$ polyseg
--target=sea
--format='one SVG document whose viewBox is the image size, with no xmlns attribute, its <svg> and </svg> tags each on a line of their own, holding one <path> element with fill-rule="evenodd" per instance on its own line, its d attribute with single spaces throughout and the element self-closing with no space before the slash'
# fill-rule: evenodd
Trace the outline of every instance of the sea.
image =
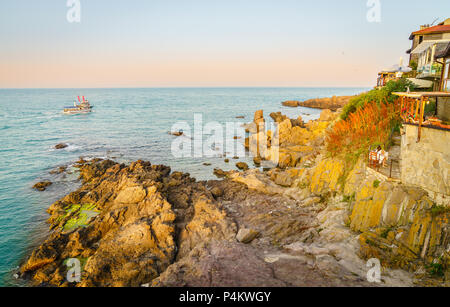
<svg viewBox="0 0 450 307">
<path fill-rule="evenodd" d="M 141 159 L 156 164 L 168 165 L 174 170 L 189 173 L 198 180 L 214 179 L 213 169 L 217 167 L 226 170 L 235 169 L 235 162 L 225 148 L 211 148 L 219 153 L 213 157 L 187 155 L 181 157 L 172 150 L 175 137 L 167 133 L 181 125 L 187 142 L 191 127 L 194 135 L 194 117 L 201 118 L 201 127 L 207 128 L 210 122 L 223 127 L 223 134 L 226 138 L 226 123 L 244 124 L 252 121 L 255 110 L 263 110 L 267 122 L 271 122 L 270 113 L 279 111 L 292 118 L 302 117 L 304 121 L 318 119 L 321 110 L 300 107 L 296 108 L 282 107 L 281 102 L 289 100 L 306 100 L 312 98 L 359 94 L 368 88 L 135 88 L 125 89 L 0 89 L 0 286 L 26 286 L 26 282 L 16 278 L 17 269 L 34 248 L 40 244 L 48 234 L 46 209 L 54 202 L 80 186 L 77 173 L 72 164 L 81 158 L 106 158 L 125 163 Z M 78 96 L 85 96 L 94 107 L 93 112 L 88 114 L 68 115 L 62 113 L 64 107 L 73 105 L 74 101 L 78 101 Z M 49 180 L 54 183 L 44 192 L 34 191 L 31 186 L 42 180 Z M 61 166 L 66 166 L 68 171 L 61 174 L 49 173 Z M 57 151 L 54 146 L 60 143 L 65 143 L 69 146 Z M 251 164 L 251 157 L 245 157 L 238 160 Z M 244 139 L 239 139 L 235 149 L 243 145 Z M 231 158 L 231 163 L 225 163 L 225 157 Z"/>
</svg>

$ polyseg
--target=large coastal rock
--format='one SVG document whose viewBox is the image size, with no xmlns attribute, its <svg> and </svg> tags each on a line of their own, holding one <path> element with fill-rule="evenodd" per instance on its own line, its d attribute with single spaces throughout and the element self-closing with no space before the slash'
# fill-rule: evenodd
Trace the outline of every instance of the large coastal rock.
<svg viewBox="0 0 450 307">
<path fill-rule="evenodd" d="M 283 106 L 292 107 L 297 107 L 299 106 L 320 109 L 329 109 L 335 111 L 345 106 L 351 99 L 356 96 L 332 96 L 334 97 L 321 98 L 317 98 L 304 101 L 287 101 L 282 103 Z"/>
<path fill-rule="evenodd" d="M 246 141 L 246 146 L 254 156 L 273 162 L 277 166 L 282 168 L 295 167 L 308 161 L 314 160 L 323 145 L 325 140 L 324 133 L 331 123 L 331 121 L 314 121 L 304 124 L 301 117 L 295 120 L 290 119 L 278 113 L 272 113 L 271 116 L 277 123 L 276 131 L 261 131 L 252 133 Z M 332 118 L 325 118 L 333 120 L 337 117 L 334 112 Z"/>
<path fill-rule="evenodd" d="M 216 202 L 213 195 L 203 183 L 197 183 L 187 175 L 175 172 L 170 175 L 170 168 L 139 161 L 127 166 L 109 161 L 97 160 L 80 165 L 80 175 L 83 181 L 81 188 L 53 204 L 48 210 L 51 215 L 49 222 L 53 231 L 49 238 L 35 251 L 21 268 L 22 274 L 39 284 L 62 286 L 68 285 L 65 276 L 67 269 L 65 264 L 70 257 L 79 259 L 83 267 L 83 277 L 78 286 L 138 286 L 155 278 L 179 257 L 188 254 L 197 244 L 204 243 L 211 239 L 230 240 L 235 239 L 236 227 Z"/>
</svg>

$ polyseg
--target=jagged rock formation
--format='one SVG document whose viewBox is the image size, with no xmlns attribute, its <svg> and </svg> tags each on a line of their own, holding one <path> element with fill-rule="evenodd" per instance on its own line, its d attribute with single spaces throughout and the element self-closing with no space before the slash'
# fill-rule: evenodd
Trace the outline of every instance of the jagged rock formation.
<svg viewBox="0 0 450 307">
<path fill-rule="evenodd" d="M 274 163 L 280 168 L 293 167 L 299 166 L 308 161 L 314 160 L 320 152 L 320 148 L 324 143 L 325 140 L 324 133 L 331 123 L 337 118 L 338 114 L 334 113 L 329 110 L 323 110 L 320 121 L 311 121 L 304 125 L 301 117 L 294 120 L 288 118 L 279 113 L 272 113 L 271 116 L 277 124 L 277 131 L 249 130 L 250 134 L 245 143 L 247 148 L 251 151 L 253 155 Z M 255 113 L 255 118 L 261 115 Z"/>
<path fill-rule="evenodd" d="M 329 109 L 333 111 L 336 111 L 341 108 L 345 106 L 351 99 L 356 96 L 332 96 L 334 97 L 321 98 L 317 98 L 304 101 L 287 101 L 282 103 L 283 106 L 292 107 L 297 107 L 299 106 L 320 109 Z"/>
<path fill-rule="evenodd" d="M 213 239 L 227 240 L 234 239 L 237 227 L 216 202 L 213 195 L 204 184 L 197 183 L 186 174 L 175 172 L 171 174 L 170 168 L 163 166 L 154 166 L 147 162 L 138 161 L 127 166 L 109 161 L 96 160 L 80 165 L 80 172 L 83 183 L 81 188 L 53 204 L 48 211 L 51 215 L 49 222 L 53 231 L 49 238 L 36 250 L 22 267 L 21 272 L 38 283 L 62 286 L 67 285 L 65 274 L 66 270 L 65 261 L 69 258 L 78 258 L 84 265 L 81 286 L 138 286 L 155 278 L 179 257 L 186 255 L 198 244 Z"/>
</svg>

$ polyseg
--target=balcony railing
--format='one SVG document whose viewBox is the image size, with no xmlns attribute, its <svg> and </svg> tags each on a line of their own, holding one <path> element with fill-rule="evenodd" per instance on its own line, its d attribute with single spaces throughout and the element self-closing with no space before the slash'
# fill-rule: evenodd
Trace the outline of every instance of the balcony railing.
<svg viewBox="0 0 450 307">
<path fill-rule="evenodd" d="M 418 73 L 417 78 L 425 78 L 429 77 L 436 78 L 440 78 L 441 76 L 442 69 L 442 65 L 438 63 L 434 63 L 432 64 L 427 64 L 420 67 L 418 67 L 417 71 Z"/>
</svg>

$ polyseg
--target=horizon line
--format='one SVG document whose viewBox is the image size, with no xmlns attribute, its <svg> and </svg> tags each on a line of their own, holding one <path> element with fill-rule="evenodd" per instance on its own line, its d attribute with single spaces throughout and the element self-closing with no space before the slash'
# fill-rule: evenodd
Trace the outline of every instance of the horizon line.
<svg viewBox="0 0 450 307">
<path fill-rule="evenodd" d="M 349 88 L 347 89 L 356 88 L 372 88 L 372 86 L 161 86 L 159 87 L 72 87 L 74 88 L 68 87 L 13 87 L 9 88 L 5 87 L 0 87 L 0 90 L 54 90 L 61 89 L 59 90 L 84 89 L 252 89 L 275 88 L 279 89 L 300 88 L 318 88 L 316 89 L 325 88 Z"/>
</svg>

